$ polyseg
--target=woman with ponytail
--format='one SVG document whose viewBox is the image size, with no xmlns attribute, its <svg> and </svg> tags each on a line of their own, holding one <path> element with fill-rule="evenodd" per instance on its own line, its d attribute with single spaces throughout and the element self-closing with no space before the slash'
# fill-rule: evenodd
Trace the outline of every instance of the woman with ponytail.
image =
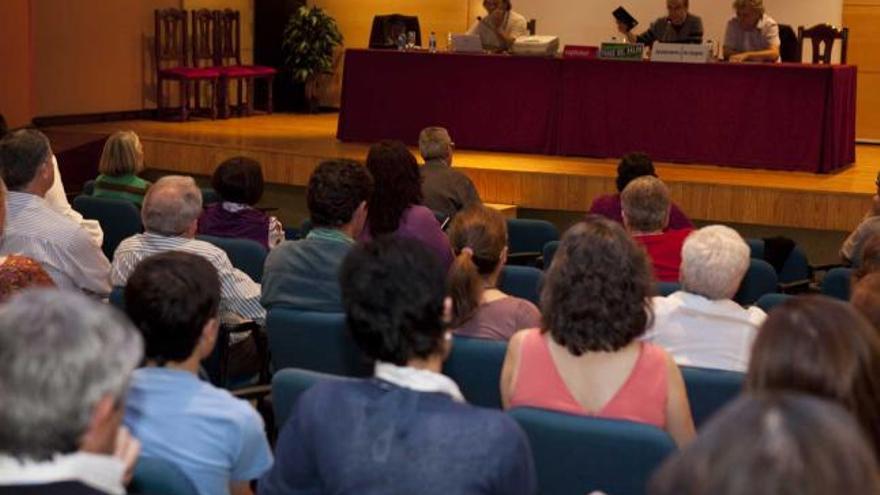
<svg viewBox="0 0 880 495">
<path fill-rule="evenodd" d="M 454 217 L 449 232 L 449 239 L 456 257 L 449 271 L 448 284 L 449 294 L 453 302 L 453 314 L 452 327 L 457 335 L 498 340 L 508 340 L 517 330 L 540 326 L 540 313 L 536 306 L 529 301 L 507 295 L 496 287 L 507 256 L 507 235 L 506 224 L 500 213 L 481 205 L 475 205 L 460 212 Z"/>
</svg>

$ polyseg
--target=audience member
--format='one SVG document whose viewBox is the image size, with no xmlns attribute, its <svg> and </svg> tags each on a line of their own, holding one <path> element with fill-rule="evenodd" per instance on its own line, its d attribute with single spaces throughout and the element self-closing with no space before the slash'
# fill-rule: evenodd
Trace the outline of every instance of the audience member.
<svg viewBox="0 0 880 495">
<path fill-rule="evenodd" d="M 535 407 L 556 410 L 565 413 L 635 421 L 665 429 L 680 446 L 686 444 L 695 434 L 682 375 L 674 362 L 660 347 L 639 340 L 652 318 L 648 297 L 652 289 L 650 270 L 645 254 L 617 223 L 598 217 L 593 217 L 572 227 L 564 234 L 558 251 L 546 275 L 541 295 L 542 328 L 515 333 L 509 344 L 501 375 L 501 395 L 505 407 Z"/>
<path fill-rule="evenodd" d="M 454 146 L 446 129 L 441 127 L 429 127 L 422 130 L 419 137 L 419 144 L 420 154 L 426 163 L 420 168 L 422 179 L 422 192 L 425 206 L 447 217 L 452 217 L 461 210 L 471 205 L 480 203 L 479 195 L 472 181 L 465 175 L 452 167 Z"/>
<path fill-rule="evenodd" d="M 682 244 L 693 229 L 667 230 L 669 220 L 670 202 L 668 189 L 660 179 L 650 176 L 642 176 L 631 181 L 621 193 L 623 224 L 634 238 L 646 249 L 652 264 L 656 279 L 665 282 L 677 282 L 679 278 Z"/>
<path fill-rule="evenodd" d="M 124 286 L 132 272 L 143 259 L 155 254 L 168 251 L 183 251 L 201 256 L 211 262 L 219 274 L 221 283 L 221 319 L 225 322 L 237 322 L 240 318 L 262 322 L 265 318 L 265 309 L 259 304 L 260 286 L 246 274 L 234 267 L 223 250 L 207 242 L 195 239 L 197 222 L 202 210 L 202 199 L 201 192 L 192 178 L 181 176 L 164 176 L 150 187 L 146 195 L 141 213 L 145 230 L 145 234 L 137 234 L 122 241 L 114 254 L 111 278 L 114 286 Z"/>
<path fill-rule="evenodd" d="M 30 258 L 14 254 L 0 256 L 0 303 L 6 301 L 11 295 L 28 287 L 54 287 L 55 284 L 39 263 Z M 6 213 L 6 186 L 0 179 L 0 244 L 2 244 Z"/>
<path fill-rule="evenodd" d="M 55 180 L 53 157 L 48 139 L 37 130 L 19 130 L 7 135 L 0 143 L 0 169 L 4 181 L 9 190 L 6 200 L 6 225 L 0 255 L 20 254 L 31 258 L 41 265 L 60 289 L 77 289 L 103 297 L 110 293 L 109 276 L 110 264 L 89 233 L 74 221 L 53 210 L 44 198 Z"/>
<path fill-rule="evenodd" d="M 450 304 L 445 298 L 444 270 L 424 246 L 410 239 L 386 237 L 354 248 L 343 264 L 340 277 L 349 330 L 362 351 L 377 361 L 375 379 L 330 380 L 314 385 L 300 396 L 278 441 L 275 466 L 259 482 L 260 495 L 314 492 L 345 494 L 417 493 L 422 494 L 535 494 L 536 482 L 528 440 L 513 420 L 501 412 L 468 406 L 455 383 L 439 371 L 452 343 L 443 317 Z"/>
<path fill-rule="evenodd" d="M 340 266 L 363 229 L 367 214 L 367 203 L 372 191 L 372 179 L 365 167 L 354 161 L 340 159 L 322 162 L 310 177 L 307 190 L 307 203 L 313 227 L 304 239 L 285 242 L 269 253 L 266 261 L 262 287 L 261 303 L 267 308 L 278 306 L 324 312 L 342 312 L 341 293 L 338 280 Z"/>
<path fill-rule="evenodd" d="M 484 18 L 477 17 L 477 22 L 469 29 L 468 34 L 479 36 L 484 49 L 490 51 L 507 51 L 517 38 L 529 34 L 526 17 L 512 10 L 511 0 L 483 0 L 482 5 L 487 14 Z"/>
<path fill-rule="evenodd" d="M 873 273 L 880 272 L 880 231 L 866 240 L 861 250 L 859 264 L 852 273 L 852 279 L 853 283 L 857 283 L 862 278 Z"/>
<path fill-rule="evenodd" d="M 375 182 L 371 197 L 368 201 L 368 213 L 366 226 L 359 239 L 367 241 L 384 234 L 393 234 L 397 236 L 413 238 L 425 244 L 438 258 L 445 269 L 451 265 L 453 257 L 448 239 L 441 229 L 439 223 L 431 210 L 422 205 L 421 179 L 417 163 L 414 157 L 402 143 L 395 141 L 381 141 L 370 148 L 367 158 L 366 165 Z"/>
<path fill-rule="evenodd" d="M 249 482 L 261 476 L 273 463 L 261 416 L 246 402 L 198 378 L 199 364 L 212 353 L 217 339 L 220 280 L 214 266 L 199 255 L 183 252 L 167 252 L 143 259 L 130 276 L 125 289 L 126 312 L 144 336 L 146 365 L 134 371 L 125 412 L 125 423 L 142 443 L 144 456 L 164 459 L 177 465 L 193 483 L 201 495 L 250 494 Z"/>
<path fill-rule="evenodd" d="M 140 445 L 121 425 L 129 377 L 142 356 L 142 339 L 122 315 L 109 306 L 75 293 L 43 289 L 21 292 L 0 308 L 0 451 L 0 493 L 70 495 L 125 494 L 124 486 L 138 457 Z"/>
<path fill-rule="evenodd" d="M 665 43 L 680 43 L 701 44 L 703 39 L 703 27 L 701 18 L 689 13 L 689 0 L 666 0 L 667 16 L 656 19 L 645 32 L 637 36 L 632 33 L 630 27 L 618 21 L 618 31 L 625 36 L 629 43 L 641 43 L 651 47 L 657 41 Z"/>
<path fill-rule="evenodd" d="M 876 453 L 880 451 L 880 336 L 875 328 L 849 304 L 823 296 L 802 296 L 787 301 L 771 311 L 756 338 L 746 381 L 747 389 L 751 391 L 769 391 L 788 390 L 804 392 L 836 401 L 848 409 L 860 422 Z"/>
<path fill-rule="evenodd" d="M 842 408 L 831 402 L 796 393 L 745 395 L 725 408 L 706 425 L 693 443 L 668 459 L 651 479 L 647 492 L 651 495 L 811 495 L 880 493 L 875 457 L 855 422 Z"/>
<path fill-rule="evenodd" d="M 880 273 L 872 273 L 862 278 L 854 285 L 851 297 L 851 304 L 867 318 L 874 326 L 877 331 L 880 331 Z"/>
<path fill-rule="evenodd" d="M 725 32 L 723 46 L 723 58 L 732 62 L 777 62 L 780 58 L 780 48 L 781 44 L 778 23 L 765 13 L 763 0 L 733 0 L 733 7 L 737 16 L 728 21 Z"/>
<path fill-rule="evenodd" d="M 631 181 L 639 177 L 647 175 L 657 177 L 652 160 L 646 153 L 634 152 L 623 156 L 617 167 L 616 187 L 617 193 L 599 196 L 593 200 L 588 214 L 598 214 L 622 224 L 622 211 L 620 194 Z M 695 227 L 679 207 L 673 202 L 670 207 L 669 229 L 677 230 Z"/>
<path fill-rule="evenodd" d="M 463 336 L 502 340 L 508 340 L 517 330 L 540 326 L 540 312 L 534 304 L 526 300 L 508 295 L 498 288 L 498 282 L 507 257 L 507 235 L 506 222 L 500 213 L 481 205 L 475 205 L 464 210 L 454 217 L 449 232 L 450 241 L 456 257 L 448 275 L 448 287 L 452 302 L 452 326 L 454 333 Z"/>
<path fill-rule="evenodd" d="M 750 248 L 737 232 L 727 226 L 713 225 L 697 230 L 686 239 L 682 251 L 682 262 L 680 274 L 681 290 L 666 297 L 653 297 L 654 322 L 644 339 L 663 347 L 681 365 L 745 372 L 748 366 L 750 351 L 758 329 L 767 315 L 757 306 L 744 308 L 732 300 L 749 266 L 750 260 Z"/>
<path fill-rule="evenodd" d="M 260 163 L 255 160 L 244 157 L 235 157 L 222 162 L 216 169 L 212 178 L 212 186 L 222 201 L 207 206 L 199 219 L 197 233 L 222 237 L 251 239 L 268 249 L 273 248 L 282 242 L 285 238 L 283 226 L 277 218 L 254 207 L 262 197 L 264 186 L 263 174 Z"/>
<path fill-rule="evenodd" d="M 841 248 L 840 255 L 844 262 L 855 265 L 860 263 L 863 246 L 868 239 L 876 235 L 880 235 L 880 172 L 878 172 L 875 182 L 876 188 L 876 192 L 872 199 L 872 204 L 860 223 L 847 238 Z"/>
<path fill-rule="evenodd" d="M 105 143 L 99 164 L 100 175 L 95 180 L 93 196 L 128 201 L 140 207 L 150 183 L 136 176 L 144 169 L 143 149 L 137 134 L 132 131 L 118 131 L 111 135 Z"/>
</svg>

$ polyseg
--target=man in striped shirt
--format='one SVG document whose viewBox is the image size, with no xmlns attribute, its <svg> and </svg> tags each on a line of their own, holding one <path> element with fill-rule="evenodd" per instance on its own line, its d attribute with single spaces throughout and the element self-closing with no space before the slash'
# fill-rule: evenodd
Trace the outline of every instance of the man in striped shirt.
<svg viewBox="0 0 880 495">
<path fill-rule="evenodd" d="M 81 225 L 53 210 L 45 197 L 55 181 L 55 170 L 50 144 L 46 136 L 38 131 L 25 129 L 13 132 L 0 141 L 0 170 L 9 191 L 6 203 L 7 219 L 0 255 L 19 254 L 29 257 L 39 262 L 59 288 L 77 290 L 104 297 L 110 293 L 109 275 L 110 263 L 90 235 Z"/>
<path fill-rule="evenodd" d="M 142 260 L 154 254 L 169 251 L 182 251 L 198 255 L 206 259 L 217 269 L 221 283 L 220 317 L 222 321 L 234 323 L 241 319 L 252 320 L 262 324 L 265 319 L 265 310 L 260 304 L 261 287 L 246 274 L 234 267 L 223 250 L 207 242 L 195 239 L 198 219 L 202 210 L 202 195 L 193 178 L 181 176 L 167 176 L 158 180 L 148 191 L 144 199 L 142 214 L 145 233 L 132 236 L 121 242 L 114 255 L 111 276 L 113 286 L 124 286 L 137 265 Z"/>
</svg>

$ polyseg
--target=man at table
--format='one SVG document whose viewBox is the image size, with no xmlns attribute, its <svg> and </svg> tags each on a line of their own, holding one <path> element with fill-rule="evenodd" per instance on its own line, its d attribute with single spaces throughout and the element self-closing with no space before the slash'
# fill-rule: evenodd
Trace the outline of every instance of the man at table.
<svg viewBox="0 0 880 495">
<path fill-rule="evenodd" d="M 630 43 L 642 43 L 650 47 L 656 41 L 667 43 L 680 43 L 701 44 L 703 39 L 703 27 L 701 18 L 689 13 L 689 0 L 666 0 L 668 15 L 665 17 L 660 17 L 651 24 L 648 30 L 637 36 L 633 34 L 631 30 L 626 24 L 618 22 L 618 29 Z"/>
<path fill-rule="evenodd" d="M 513 11 L 510 0 L 483 0 L 483 6 L 488 15 L 478 20 L 467 33 L 471 35 L 479 35 L 484 49 L 491 51 L 504 51 L 508 50 L 517 37 L 528 35 L 527 22 L 524 16 Z"/>
<path fill-rule="evenodd" d="M 729 21 L 726 28 L 723 49 L 724 59 L 734 62 L 756 61 L 761 62 L 778 62 L 780 57 L 780 43 L 778 23 L 765 13 L 763 0 L 734 0 L 733 7 L 737 16 Z"/>
</svg>

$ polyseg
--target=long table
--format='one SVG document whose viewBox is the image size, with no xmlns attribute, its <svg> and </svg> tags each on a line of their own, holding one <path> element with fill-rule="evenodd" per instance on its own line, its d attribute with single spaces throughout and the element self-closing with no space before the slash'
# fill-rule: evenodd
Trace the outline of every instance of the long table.
<svg viewBox="0 0 880 495">
<path fill-rule="evenodd" d="M 409 52 L 350 49 L 346 51 L 341 110 L 336 137 L 344 141 L 369 142 L 393 138 L 415 145 L 420 129 L 434 124 L 448 128 L 458 148 L 575 156 L 616 157 L 633 150 L 645 151 L 658 160 L 827 173 L 852 163 L 855 158 L 855 123 L 856 67 L 790 64 L 689 64 L 615 61 L 592 59 L 537 58 L 491 55 Z"/>
</svg>

